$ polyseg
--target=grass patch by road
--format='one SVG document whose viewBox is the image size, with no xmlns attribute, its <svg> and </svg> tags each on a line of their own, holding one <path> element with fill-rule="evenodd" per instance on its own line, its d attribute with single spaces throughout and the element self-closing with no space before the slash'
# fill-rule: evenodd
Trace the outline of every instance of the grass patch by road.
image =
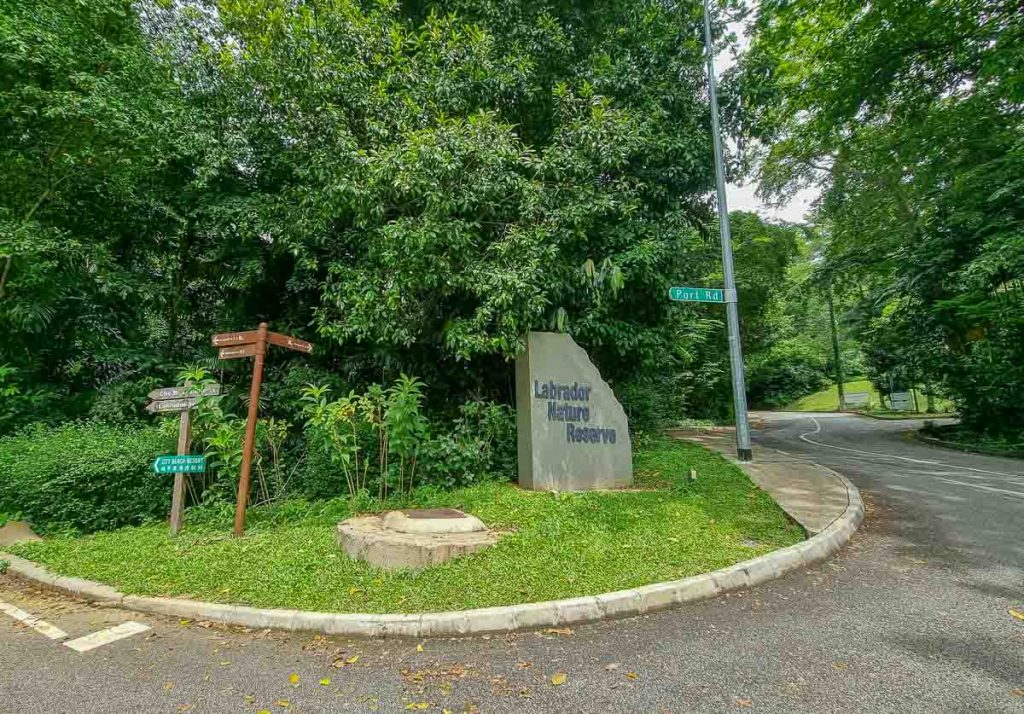
<svg viewBox="0 0 1024 714">
<path fill-rule="evenodd" d="M 833 411 L 838 410 L 838 386 L 834 384 L 822 390 L 806 396 L 787 406 L 784 410 L 791 411 Z M 872 404 L 879 405 L 879 394 L 865 378 L 845 382 L 844 387 L 847 394 L 854 392 L 870 392 Z"/>
<path fill-rule="evenodd" d="M 348 559 L 334 542 L 334 525 L 352 513 L 346 500 L 313 504 L 292 502 L 252 511 L 250 531 L 244 539 L 230 538 L 231 509 L 190 513 L 184 533 L 172 539 L 163 523 L 122 529 L 81 538 L 67 536 L 9 548 L 18 555 L 40 562 L 58 573 L 107 582 L 130 594 L 187 597 L 229 603 L 340 612 L 418 612 L 483 607 L 595 594 L 706 572 L 798 542 L 804 536 L 767 494 L 757 489 L 740 469 L 695 444 L 658 438 L 637 449 L 635 463 L 637 490 L 558 494 L 523 491 L 508 483 L 488 483 L 452 492 L 420 491 L 405 506 L 462 508 L 480 517 L 488 526 L 506 532 L 497 545 L 481 553 L 417 572 L 388 572 Z M 696 483 L 685 482 L 691 467 L 699 473 Z"/>
<path fill-rule="evenodd" d="M 844 382 L 844 390 L 846 394 L 867 392 L 870 396 L 870 408 L 860 410 L 880 418 L 918 418 L 926 412 L 896 412 L 882 408 L 880 394 L 867 379 L 860 378 Z M 838 387 L 834 384 L 826 388 L 797 400 L 785 407 L 784 411 L 818 411 L 822 412 L 837 411 L 839 407 Z M 937 396 L 935 403 L 938 414 L 926 414 L 926 418 L 941 418 L 949 415 L 953 411 L 952 404 L 947 400 Z M 923 411 L 926 407 L 926 396 L 918 391 L 919 406 Z"/>
</svg>

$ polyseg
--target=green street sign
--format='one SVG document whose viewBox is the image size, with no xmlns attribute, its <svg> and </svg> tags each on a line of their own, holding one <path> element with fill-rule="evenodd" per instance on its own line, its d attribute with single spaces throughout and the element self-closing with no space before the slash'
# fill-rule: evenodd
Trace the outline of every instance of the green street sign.
<svg viewBox="0 0 1024 714">
<path fill-rule="evenodd" d="M 193 473 L 203 473 L 206 469 L 206 459 L 205 455 L 166 455 L 157 457 L 153 465 L 154 472 L 158 474 Z"/>
<path fill-rule="evenodd" d="M 671 287 L 669 290 L 669 298 L 673 301 L 700 302 L 709 302 L 720 303 L 725 302 L 724 289 L 693 287 Z"/>
</svg>

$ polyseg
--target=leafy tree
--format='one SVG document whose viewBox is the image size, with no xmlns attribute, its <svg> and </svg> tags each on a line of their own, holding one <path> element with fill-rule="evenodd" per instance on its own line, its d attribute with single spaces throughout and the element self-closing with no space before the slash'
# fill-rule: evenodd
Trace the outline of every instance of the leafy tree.
<svg viewBox="0 0 1024 714">
<path fill-rule="evenodd" d="M 830 232 L 826 260 L 846 284 L 836 286 L 858 300 L 862 333 L 877 368 L 940 383 L 955 398 L 967 423 L 979 429 L 1019 429 L 1024 422 L 1024 328 L 1020 279 L 1024 256 L 1020 191 L 1024 136 L 1021 129 L 1024 56 L 1019 51 L 1024 25 L 1018 2 L 959 0 L 918 3 L 887 0 L 869 5 L 841 0 L 813 2 L 761 2 L 750 49 L 733 80 L 734 115 L 752 146 L 763 146 L 758 170 L 767 194 L 781 195 L 808 182 L 826 187 L 817 220 Z"/>
</svg>

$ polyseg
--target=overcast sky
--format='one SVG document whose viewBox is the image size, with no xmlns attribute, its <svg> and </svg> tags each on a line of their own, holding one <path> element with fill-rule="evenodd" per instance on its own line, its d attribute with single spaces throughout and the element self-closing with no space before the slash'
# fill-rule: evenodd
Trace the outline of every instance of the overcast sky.
<svg viewBox="0 0 1024 714">
<path fill-rule="evenodd" d="M 820 193 L 817 189 L 807 189 L 796 192 L 785 205 L 778 208 L 764 205 L 756 196 L 757 186 L 756 181 L 748 181 L 742 186 L 731 183 L 727 185 L 727 202 L 730 211 L 735 210 L 753 211 L 766 218 L 791 222 L 803 222 L 806 214 Z M 716 55 L 715 64 L 717 78 L 721 78 L 724 71 L 735 64 L 735 58 L 729 50 Z M 729 29 L 737 34 L 739 50 L 743 52 L 748 44 L 744 23 L 738 22 L 729 24 Z"/>
</svg>

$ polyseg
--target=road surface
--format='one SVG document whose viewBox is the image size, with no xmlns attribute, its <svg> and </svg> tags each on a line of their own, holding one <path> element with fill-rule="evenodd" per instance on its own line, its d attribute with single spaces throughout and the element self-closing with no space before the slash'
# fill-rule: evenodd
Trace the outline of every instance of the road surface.
<svg viewBox="0 0 1024 714">
<path fill-rule="evenodd" d="M 290 634 L 247 632 L 90 606 L 43 594 L 0 576 L 0 599 L 77 638 L 132 620 L 150 628 L 80 653 L 0 613 L 0 712 L 333 712 L 337 711 L 626 712 L 752 711 L 877 712 L 1024 712 L 1024 624 L 1008 613 L 1024 607 L 1024 462 L 959 453 L 908 442 L 901 434 L 916 424 L 831 415 L 767 414 L 754 437 L 761 443 L 842 471 L 860 488 L 868 510 L 863 526 L 846 550 L 830 562 L 743 593 L 649 616 L 558 631 L 478 638 L 417 641 L 363 641 Z M 558 672 L 567 675 L 564 685 L 550 683 Z"/>
</svg>

